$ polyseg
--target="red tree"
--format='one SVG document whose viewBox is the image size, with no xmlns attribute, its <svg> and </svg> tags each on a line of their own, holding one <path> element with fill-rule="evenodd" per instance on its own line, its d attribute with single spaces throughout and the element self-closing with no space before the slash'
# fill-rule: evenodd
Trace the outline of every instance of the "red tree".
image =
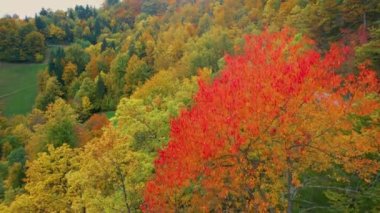
<svg viewBox="0 0 380 213">
<path fill-rule="evenodd" d="M 350 75 L 344 78 L 333 73 L 344 63 L 348 50 L 334 45 L 324 57 L 311 48 L 314 42 L 293 34 L 289 29 L 276 33 L 264 32 L 260 35 L 247 37 L 244 54 L 226 57 L 227 66 L 212 84 L 200 83 L 200 89 L 195 98 L 195 104 L 189 111 L 185 111 L 171 123 L 171 138 L 167 147 L 160 151 L 155 164 L 155 175 L 147 185 L 143 210 L 150 212 L 172 212 L 180 210 L 207 211 L 235 210 L 252 211 L 285 210 L 292 211 L 292 192 L 303 184 L 300 175 L 311 170 L 318 172 L 339 166 L 347 172 L 357 174 L 366 181 L 370 181 L 373 174 L 378 173 L 380 162 L 366 158 L 367 153 L 379 153 L 379 128 L 374 125 L 379 119 L 375 112 L 379 109 L 378 82 L 374 73 L 362 67 L 359 76 Z"/>
</svg>

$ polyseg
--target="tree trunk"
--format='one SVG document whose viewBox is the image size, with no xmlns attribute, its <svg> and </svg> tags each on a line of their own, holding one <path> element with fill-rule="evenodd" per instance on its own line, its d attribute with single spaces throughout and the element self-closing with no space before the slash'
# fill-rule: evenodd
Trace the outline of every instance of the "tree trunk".
<svg viewBox="0 0 380 213">
<path fill-rule="evenodd" d="M 127 191 L 125 187 L 125 178 L 123 174 L 122 173 L 121 169 L 117 166 L 116 167 L 118 176 L 119 176 L 122 189 L 125 203 L 127 210 L 128 213 L 131 213 L 131 209 L 128 203 L 128 198 Z"/>
<path fill-rule="evenodd" d="M 293 190 L 294 188 L 292 184 L 293 180 L 292 179 L 292 171 L 291 173 L 292 163 L 290 158 L 288 155 L 287 160 L 287 192 L 288 190 L 287 197 L 287 213 L 292 213 L 293 205 L 292 206 L 293 196 Z"/>
<path fill-rule="evenodd" d="M 287 213 L 292 213 L 292 175 L 290 169 L 288 169 L 287 176 L 288 193 L 287 202 L 288 202 L 287 209 Z"/>
</svg>

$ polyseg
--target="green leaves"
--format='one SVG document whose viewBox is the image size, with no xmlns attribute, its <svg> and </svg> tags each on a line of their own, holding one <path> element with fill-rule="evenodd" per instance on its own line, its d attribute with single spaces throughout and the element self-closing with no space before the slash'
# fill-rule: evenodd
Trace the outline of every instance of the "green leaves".
<svg viewBox="0 0 380 213">
<path fill-rule="evenodd" d="M 370 115 L 366 115 L 360 116 L 362 115 L 355 115 L 353 114 L 349 116 L 349 117 L 353 123 L 353 130 L 360 134 L 363 133 L 360 131 L 364 128 L 367 128 L 371 126 L 373 122 L 373 121 Z"/>
</svg>

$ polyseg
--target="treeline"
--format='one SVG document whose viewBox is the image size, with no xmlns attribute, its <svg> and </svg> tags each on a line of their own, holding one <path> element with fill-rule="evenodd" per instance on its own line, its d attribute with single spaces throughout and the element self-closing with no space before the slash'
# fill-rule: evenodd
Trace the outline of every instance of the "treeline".
<svg viewBox="0 0 380 213">
<path fill-rule="evenodd" d="M 39 33 L 47 44 L 67 44 L 53 49 L 48 62 L 48 68 L 39 74 L 39 93 L 36 99 L 35 108 L 29 115 L 1 119 L 0 132 L 1 153 L 0 182 L 0 196 L 3 200 L 0 210 L 13 212 L 62 211 L 116 212 L 140 210 L 146 182 L 155 173 L 154 162 L 159 149 L 167 146 L 170 136 L 170 120 L 194 105 L 193 98 L 198 88 L 197 81 L 202 80 L 206 84 L 223 75 L 220 71 L 228 64 L 225 55 L 241 55 L 245 50 L 245 34 L 259 34 L 264 31 L 277 32 L 287 26 L 295 29 L 291 44 L 297 43 L 305 35 L 316 42 L 308 42 L 304 49 L 312 47 L 323 56 L 334 42 L 351 47 L 344 53 L 350 56 L 338 70 L 332 62 L 324 67 L 343 75 L 360 72 L 356 67 L 364 62 L 372 69 L 380 71 L 380 59 L 378 53 L 380 4 L 375 1 L 341 0 L 290 1 L 266 0 L 183 0 L 179 1 L 159 0 L 107 0 L 101 9 L 79 6 L 64 12 L 43 10 L 34 19 L 24 20 L 3 19 L 4 24 L 14 23 L 15 32 L 28 25 L 32 33 Z M 355 174 L 348 174 L 338 169 L 325 174 L 308 171 L 302 174 L 323 185 L 324 176 L 347 175 L 342 179 L 329 181 L 329 191 L 324 188 L 313 189 L 314 197 L 306 190 L 296 196 L 311 202 L 297 204 L 296 209 L 306 209 L 321 205 L 343 212 L 347 206 L 355 210 L 365 207 L 376 209 L 379 185 L 376 181 L 370 185 Z M 194 185 L 184 189 L 180 209 L 185 209 L 200 186 Z M 374 117 L 357 117 L 350 115 L 357 123 L 356 128 L 372 127 Z M 240 196 L 231 196 L 221 204 L 225 210 L 232 206 L 239 208 Z M 340 191 L 331 191 L 334 187 L 351 189 L 356 183 L 360 188 L 360 193 L 345 194 Z M 101 112 L 117 111 L 110 122 Z M 20 48 L 8 49 L 7 42 L 0 52 L 14 51 L 20 53 Z M 282 191 L 276 191 L 279 197 L 287 197 Z M 219 90 L 220 97 L 225 93 Z"/>
<path fill-rule="evenodd" d="M 174 3 L 163 1 L 130 1 L 120 3 L 112 2 L 105 8 L 98 11 L 98 17 L 104 17 L 105 23 L 119 22 L 119 27 L 110 31 L 108 24 L 103 32 L 97 36 L 97 40 L 93 45 L 83 40 L 78 40 L 64 50 L 59 51 L 69 52 L 65 58 L 56 58 L 54 53 L 50 61 L 58 61 L 57 69 L 49 65 L 49 72 L 51 77 L 56 77 L 59 84 L 61 97 L 75 102 L 79 112 L 82 107 L 77 93 L 81 87 L 94 89 L 86 93 L 92 105 L 92 112 L 114 110 L 121 97 L 130 97 L 139 86 L 143 90 L 143 85 L 145 81 L 161 71 L 169 71 L 174 78 L 182 78 L 194 75 L 198 69 L 203 67 L 210 68 L 214 73 L 224 66 L 223 57 L 226 53 L 235 54 L 235 47 L 241 46 L 245 34 L 260 32 L 264 27 L 274 31 L 281 29 L 284 26 L 292 26 L 317 41 L 318 47 L 323 51 L 327 49 L 330 43 L 339 41 L 353 46 L 356 55 L 351 64 L 358 64 L 370 59 L 372 63 L 372 68 L 378 69 L 380 64 L 376 51 L 376 44 L 379 38 L 377 32 L 379 23 L 377 19 L 378 12 L 374 8 L 378 6 L 372 2 L 364 3 L 353 1 L 325 1 L 310 3 L 299 1 L 289 1 L 282 3 L 278 1 L 269 1 L 265 3 L 258 1 L 241 1 L 233 2 L 227 1 L 222 4 L 218 1 L 197 1 L 193 2 L 181 1 Z M 44 109 L 50 102 L 38 103 L 44 98 L 40 97 L 36 102 L 40 109 Z M 352 65 L 345 70 L 346 74 L 355 71 Z M 317 14 L 324 14 L 322 21 Z M 41 90 L 40 96 L 46 94 Z M 101 96 L 90 95 L 95 93 Z M 94 85 L 99 85 L 96 90 Z M 347 11 L 351 7 L 355 9 Z"/>
<path fill-rule="evenodd" d="M 44 60 L 46 51 L 45 37 L 42 33 L 38 32 L 36 27 L 32 23 L 10 18 L 4 18 L 0 20 L 0 61 L 17 62 L 41 62 Z"/>
<path fill-rule="evenodd" d="M 112 33 L 123 30 L 116 20 L 112 19 L 108 14 L 100 14 L 95 8 L 87 6 L 77 6 L 73 9 L 65 11 L 54 11 L 43 9 L 33 18 L 26 18 L 23 20 L 17 18 L 7 17 L 1 19 L 0 24 L 0 60 L 11 62 L 42 62 L 45 57 L 46 50 L 46 46 L 51 45 L 56 45 L 69 44 L 75 41 L 87 44 L 96 44 L 97 38 L 100 34 L 105 32 Z"/>
</svg>

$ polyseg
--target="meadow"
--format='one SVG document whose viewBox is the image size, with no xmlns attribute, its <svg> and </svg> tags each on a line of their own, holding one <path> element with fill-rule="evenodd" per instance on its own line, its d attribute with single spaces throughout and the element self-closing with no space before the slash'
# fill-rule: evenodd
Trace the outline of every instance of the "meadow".
<svg viewBox="0 0 380 213">
<path fill-rule="evenodd" d="M 26 114 L 32 110 L 34 103 L 35 98 L 37 94 L 37 73 L 45 68 L 47 64 L 22 64 L 0 63 L 0 110 L 4 115 L 9 116 L 20 114 Z"/>
</svg>

